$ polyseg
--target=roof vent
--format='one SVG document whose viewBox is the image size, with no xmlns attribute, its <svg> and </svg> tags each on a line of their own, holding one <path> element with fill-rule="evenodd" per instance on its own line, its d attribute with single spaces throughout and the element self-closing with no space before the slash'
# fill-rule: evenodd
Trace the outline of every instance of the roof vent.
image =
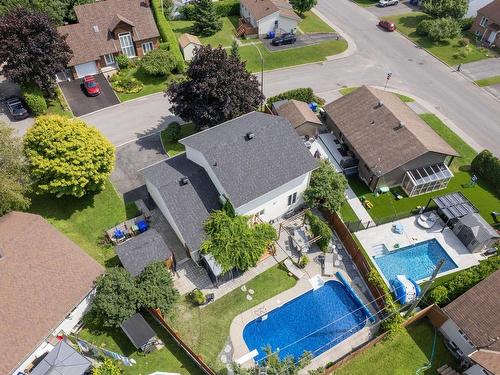
<svg viewBox="0 0 500 375">
<path fill-rule="evenodd" d="M 254 134 L 253 132 L 249 132 L 247 133 L 246 134 L 246 140 L 250 140 L 254 138 Z"/>
<path fill-rule="evenodd" d="M 397 127 L 396 128 L 397 130 L 401 129 L 405 127 L 405 124 L 401 121 L 399 121 L 399 123 Z"/>
<path fill-rule="evenodd" d="M 99 27 L 96 25 L 93 26 L 93 31 L 96 33 L 100 32 L 99 31 Z"/>
<path fill-rule="evenodd" d="M 188 177 L 185 176 L 183 177 L 179 180 L 180 185 L 183 186 L 188 184 L 189 182 L 189 181 Z"/>
<path fill-rule="evenodd" d="M 381 101 L 378 101 L 377 106 L 377 108 L 379 108 L 383 106 L 384 105 L 383 101 L 379 100 Z"/>
</svg>

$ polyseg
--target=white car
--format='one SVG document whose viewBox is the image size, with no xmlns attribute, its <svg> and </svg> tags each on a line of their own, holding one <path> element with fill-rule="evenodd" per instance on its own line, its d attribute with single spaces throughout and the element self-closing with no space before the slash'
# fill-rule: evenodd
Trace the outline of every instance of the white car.
<svg viewBox="0 0 500 375">
<path fill-rule="evenodd" d="M 388 6 L 397 5 L 399 1 L 400 0 L 379 0 L 378 5 L 380 7 L 384 7 Z"/>
</svg>

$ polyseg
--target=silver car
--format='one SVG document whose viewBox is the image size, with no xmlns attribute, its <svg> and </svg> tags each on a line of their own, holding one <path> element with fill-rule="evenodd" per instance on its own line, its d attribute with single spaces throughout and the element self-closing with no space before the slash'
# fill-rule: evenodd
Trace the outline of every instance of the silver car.
<svg viewBox="0 0 500 375">
<path fill-rule="evenodd" d="M 379 0 L 378 5 L 380 7 L 384 7 L 388 6 L 397 5 L 399 1 L 400 0 Z"/>
</svg>

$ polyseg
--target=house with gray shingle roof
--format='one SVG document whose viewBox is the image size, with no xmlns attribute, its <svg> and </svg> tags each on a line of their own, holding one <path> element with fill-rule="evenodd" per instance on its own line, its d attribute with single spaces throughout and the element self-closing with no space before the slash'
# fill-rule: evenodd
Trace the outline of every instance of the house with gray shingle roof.
<svg viewBox="0 0 500 375">
<path fill-rule="evenodd" d="M 142 171 L 149 193 L 193 259 L 199 261 L 199 247 L 204 239 L 203 224 L 212 210 L 219 209 L 222 201 L 229 200 L 237 213 L 241 215 L 258 216 L 265 221 L 271 222 L 300 206 L 303 202 L 302 194 L 309 185 L 311 173 L 317 167 L 317 163 L 300 139 L 287 119 L 258 112 L 252 112 L 180 140 L 186 149 L 185 153 L 150 166 Z"/>
</svg>

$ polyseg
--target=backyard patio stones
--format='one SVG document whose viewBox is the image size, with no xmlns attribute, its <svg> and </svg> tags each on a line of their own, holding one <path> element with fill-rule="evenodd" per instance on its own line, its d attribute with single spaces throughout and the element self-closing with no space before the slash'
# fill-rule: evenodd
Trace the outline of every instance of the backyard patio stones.
<svg viewBox="0 0 500 375">
<path fill-rule="evenodd" d="M 248 292 L 249 294 L 253 295 L 254 294 L 254 290 L 253 289 L 249 289 Z"/>
<path fill-rule="evenodd" d="M 223 354 L 223 355 L 220 356 L 220 361 L 225 364 L 227 364 L 228 360 L 227 362 L 227 356 Z"/>
<path fill-rule="evenodd" d="M 226 345 L 224 349 L 225 354 L 226 353 L 230 353 L 232 350 L 232 346 L 230 345 Z"/>
<path fill-rule="evenodd" d="M 247 290 L 246 285 L 242 285 L 244 286 L 241 286 L 241 290 L 244 292 L 248 291 Z"/>
<path fill-rule="evenodd" d="M 246 296 L 247 300 L 251 301 L 253 298 L 250 294 L 247 294 Z"/>
</svg>

